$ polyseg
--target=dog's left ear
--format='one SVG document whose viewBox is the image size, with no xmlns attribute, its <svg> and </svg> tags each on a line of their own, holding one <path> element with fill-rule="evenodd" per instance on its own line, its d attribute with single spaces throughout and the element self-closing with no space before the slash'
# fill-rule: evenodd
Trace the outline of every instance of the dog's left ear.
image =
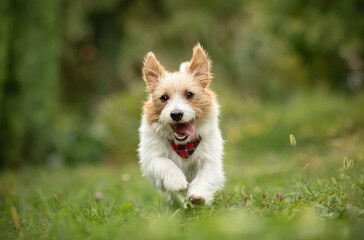
<svg viewBox="0 0 364 240">
<path fill-rule="evenodd" d="M 200 83 L 203 88 L 206 88 L 210 82 L 210 80 L 212 77 L 211 70 L 211 66 L 212 64 L 208 57 L 207 53 L 205 52 L 199 43 L 193 48 L 193 56 L 191 60 L 187 69 L 187 72 L 193 75 L 195 80 L 196 80 Z"/>
</svg>

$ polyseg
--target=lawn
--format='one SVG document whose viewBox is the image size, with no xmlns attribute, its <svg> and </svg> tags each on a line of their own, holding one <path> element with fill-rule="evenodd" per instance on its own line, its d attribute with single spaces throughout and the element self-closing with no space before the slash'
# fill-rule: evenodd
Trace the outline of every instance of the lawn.
<svg viewBox="0 0 364 240">
<path fill-rule="evenodd" d="M 364 98 L 360 96 L 346 96 L 318 91 L 298 94 L 284 100 L 264 101 L 250 97 L 242 98 L 229 92 L 221 92 L 219 96 L 222 104 L 222 128 L 226 142 L 225 167 L 227 182 L 223 191 L 217 194 L 214 203 L 210 206 L 189 209 L 169 208 L 167 204 L 141 175 L 136 158 L 131 162 L 119 164 L 111 162 L 73 167 L 58 166 L 28 167 L 18 170 L 8 170 L 0 173 L 0 239 L 136 239 L 235 239 L 239 238 L 260 239 L 361 239 L 364 235 L 364 117 L 363 105 Z"/>
</svg>

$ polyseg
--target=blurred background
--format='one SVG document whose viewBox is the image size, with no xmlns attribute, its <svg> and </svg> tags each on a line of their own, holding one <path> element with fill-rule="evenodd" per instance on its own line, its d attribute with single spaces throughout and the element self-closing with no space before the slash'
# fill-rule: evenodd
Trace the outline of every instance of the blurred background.
<svg viewBox="0 0 364 240">
<path fill-rule="evenodd" d="M 39 0 L 35 1 L 1 0 L 0 5 L 0 168 L 17 168 L 31 165 L 60 166 L 102 162 L 119 166 L 130 163 L 137 164 L 136 153 L 141 107 L 146 95 L 141 74 L 143 56 L 149 51 L 153 51 L 162 64 L 170 71 L 176 71 L 180 63 L 191 58 L 193 46 L 198 42 L 207 50 L 214 64 L 213 70 L 215 77 L 211 86 L 218 94 L 222 109 L 222 129 L 226 140 L 227 158 L 231 163 L 248 159 L 249 155 L 264 151 L 264 159 L 274 159 L 274 153 L 289 147 L 288 135 L 293 132 L 301 145 L 316 146 L 328 139 L 338 140 L 338 146 L 345 146 L 345 140 L 340 142 L 337 138 L 347 135 L 360 137 L 364 127 L 364 94 L 363 90 L 364 72 L 364 2 L 360 0 L 340 1 L 318 0 L 243 1 L 193 0 L 102 0 Z M 363 160 L 363 155 L 356 155 L 356 159 Z"/>
</svg>

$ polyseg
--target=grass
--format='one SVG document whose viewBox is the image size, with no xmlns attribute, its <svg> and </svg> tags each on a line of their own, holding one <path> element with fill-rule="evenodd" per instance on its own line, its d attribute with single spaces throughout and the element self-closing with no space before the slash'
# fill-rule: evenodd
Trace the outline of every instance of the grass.
<svg viewBox="0 0 364 240">
<path fill-rule="evenodd" d="M 300 94 L 281 102 L 264 102 L 251 98 L 242 100 L 230 93 L 222 92 L 219 96 L 222 101 L 222 126 L 226 142 L 225 168 L 228 181 L 224 190 L 218 193 L 212 206 L 191 209 L 169 208 L 164 200 L 140 175 L 137 160 L 119 165 L 112 163 L 74 167 L 30 167 L 15 171 L 8 170 L 1 173 L 0 180 L 0 239 L 80 239 L 84 238 L 93 239 L 230 239 L 241 238 L 264 239 L 361 239 L 364 234 L 364 175 L 363 171 L 364 113 L 360 110 L 364 98 L 339 96 L 321 92 Z M 290 134 L 294 135 L 297 145 L 290 145 L 290 139 Z"/>
</svg>

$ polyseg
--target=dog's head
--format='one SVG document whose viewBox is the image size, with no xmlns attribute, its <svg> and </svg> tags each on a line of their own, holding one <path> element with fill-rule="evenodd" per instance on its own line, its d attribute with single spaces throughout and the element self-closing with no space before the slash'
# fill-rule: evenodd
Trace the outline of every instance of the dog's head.
<svg viewBox="0 0 364 240">
<path fill-rule="evenodd" d="M 195 136 L 195 132 L 194 123 L 204 118 L 211 110 L 213 98 L 213 93 L 207 88 L 212 77 L 211 70 L 211 62 L 206 53 L 198 43 L 193 49 L 193 57 L 187 64 L 183 64 L 183 69 L 179 72 L 169 72 L 161 65 L 152 52 L 149 52 L 144 59 L 143 73 L 143 77 L 147 85 L 147 92 L 151 93 L 151 98 L 144 104 L 144 113 L 147 120 L 150 125 L 155 124 L 166 126 L 174 135 L 177 141 L 183 142 L 190 138 Z"/>
</svg>

